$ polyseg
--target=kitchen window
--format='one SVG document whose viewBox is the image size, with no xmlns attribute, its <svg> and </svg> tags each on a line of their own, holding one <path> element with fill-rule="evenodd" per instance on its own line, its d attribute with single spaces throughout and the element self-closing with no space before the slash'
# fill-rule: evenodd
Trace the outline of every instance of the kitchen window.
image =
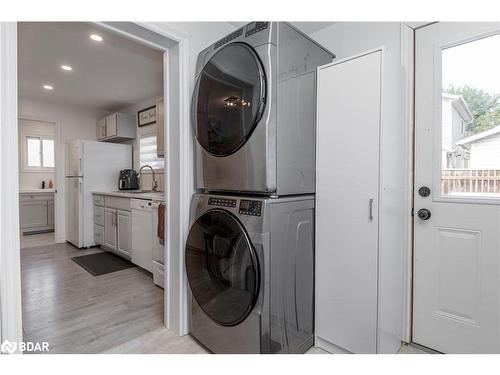
<svg viewBox="0 0 500 375">
<path fill-rule="evenodd" d="M 26 157 L 25 168 L 29 170 L 53 170 L 55 165 L 54 148 L 54 139 L 49 137 L 35 136 L 28 135 L 25 138 Z"/>
<path fill-rule="evenodd" d="M 140 155 L 140 167 L 145 165 L 149 165 L 155 170 L 164 168 L 164 159 L 157 156 L 157 139 L 156 135 L 145 135 L 140 137 L 139 143 Z"/>
</svg>

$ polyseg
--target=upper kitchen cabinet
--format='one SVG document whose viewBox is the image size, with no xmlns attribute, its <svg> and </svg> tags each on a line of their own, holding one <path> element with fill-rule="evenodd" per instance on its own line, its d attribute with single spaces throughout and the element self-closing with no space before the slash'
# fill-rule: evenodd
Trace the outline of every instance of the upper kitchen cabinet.
<svg viewBox="0 0 500 375">
<path fill-rule="evenodd" d="M 157 134 L 157 157 L 164 157 L 165 152 L 164 141 L 164 102 L 163 97 L 159 97 L 156 102 L 156 112 Z"/>
<path fill-rule="evenodd" d="M 117 142 L 136 138 L 136 125 L 134 116 L 123 113 L 116 112 L 100 119 L 97 123 L 97 139 L 100 141 Z"/>
</svg>

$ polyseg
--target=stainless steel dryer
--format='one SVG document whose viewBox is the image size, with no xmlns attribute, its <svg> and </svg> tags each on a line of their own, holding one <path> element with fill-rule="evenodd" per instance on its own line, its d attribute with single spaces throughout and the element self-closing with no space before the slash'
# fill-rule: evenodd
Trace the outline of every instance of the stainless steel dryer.
<svg viewBox="0 0 500 375">
<path fill-rule="evenodd" d="M 313 345 L 314 280 L 313 225 L 314 196 L 309 195 L 274 199 L 253 197 L 241 197 L 222 195 L 195 194 L 192 203 L 192 224 L 187 240 L 185 256 L 187 277 L 192 292 L 191 305 L 191 334 L 214 353 L 303 353 Z"/>
<path fill-rule="evenodd" d="M 315 157 L 316 68 L 333 60 L 332 54 L 287 23 L 269 22 L 253 22 L 241 28 L 199 53 L 196 69 L 196 81 L 192 104 L 192 121 L 197 141 L 197 187 L 206 191 L 227 191 L 259 193 L 270 195 L 307 194 L 314 192 Z"/>
</svg>

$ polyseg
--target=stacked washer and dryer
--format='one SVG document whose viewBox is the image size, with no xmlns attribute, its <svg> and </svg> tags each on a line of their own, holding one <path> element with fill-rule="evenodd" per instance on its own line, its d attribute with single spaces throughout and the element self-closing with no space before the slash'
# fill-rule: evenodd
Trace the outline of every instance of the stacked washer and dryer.
<svg viewBox="0 0 500 375">
<path fill-rule="evenodd" d="M 196 82 L 192 106 L 192 120 L 196 137 L 196 187 L 204 192 L 193 196 L 191 210 L 191 225 L 185 249 L 186 272 L 191 291 L 191 334 L 214 353 L 303 353 L 313 345 L 314 321 L 314 208 L 315 162 L 316 67 L 332 62 L 333 55 L 287 23 L 269 22 L 253 22 L 239 29 L 201 52 L 196 66 Z"/>
</svg>

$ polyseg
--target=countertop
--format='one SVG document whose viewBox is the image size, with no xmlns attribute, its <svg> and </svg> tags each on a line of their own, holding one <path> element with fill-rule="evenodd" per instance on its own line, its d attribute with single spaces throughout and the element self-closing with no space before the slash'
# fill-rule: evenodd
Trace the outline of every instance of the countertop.
<svg viewBox="0 0 500 375">
<path fill-rule="evenodd" d="M 46 188 L 48 189 L 22 189 L 18 192 L 21 194 L 28 194 L 45 193 L 55 193 L 55 189 L 51 188 L 53 189 Z"/>
<path fill-rule="evenodd" d="M 140 191 L 134 191 L 136 192 L 130 191 L 95 191 L 91 194 L 98 195 L 103 195 L 119 197 L 128 198 L 143 199 L 160 200 L 164 200 L 164 192 Z"/>
</svg>

